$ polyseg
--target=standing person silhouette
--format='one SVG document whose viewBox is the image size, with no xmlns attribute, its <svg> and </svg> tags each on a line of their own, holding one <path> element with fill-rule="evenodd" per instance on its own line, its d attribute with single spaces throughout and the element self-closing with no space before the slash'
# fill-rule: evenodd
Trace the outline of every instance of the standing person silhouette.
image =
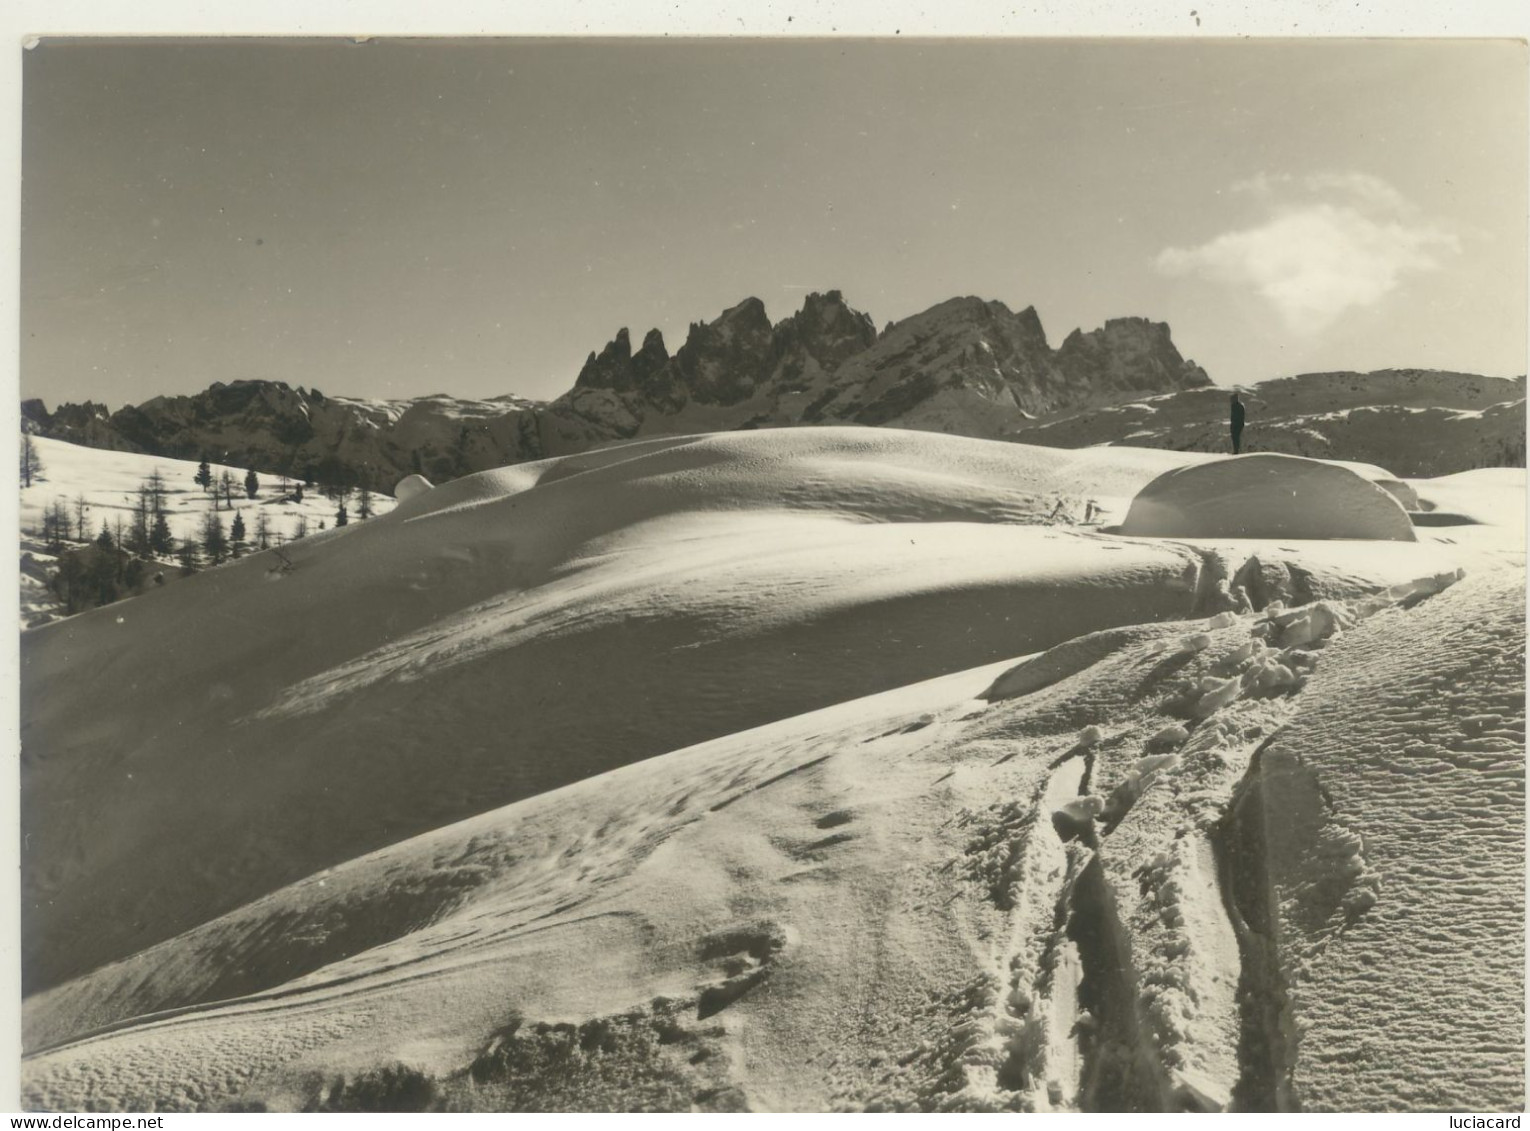
<svg viewBox="0 0 1530 1131">
<path fill-rule="evenodd" d="M 1234 392 L 1231 396 L 1230 413 L 1230 425 L 1233 454 L 1240 454 L 1241 448 L 1241 437 L 1244 426 L 1245 416 L 1245 409 L 1238 393 Z"/>
</svg>

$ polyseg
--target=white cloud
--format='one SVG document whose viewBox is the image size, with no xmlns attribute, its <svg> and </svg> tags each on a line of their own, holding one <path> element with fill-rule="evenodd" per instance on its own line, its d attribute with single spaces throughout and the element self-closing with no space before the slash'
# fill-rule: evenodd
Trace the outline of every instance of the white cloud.
<svg viewBox="0 0 1530 1131">
<path fill-rule="evenodd" d="M 1234 182 L 1230 187 L 1230 191 L 1237 193 L 1250 193 L 1262 196 L 1268 196 L 1279 186 L 1289 185 L 1295 179 L 1289 174 L 1281 174 L 1273 176 L 1261 171 L 1252 177 Z"/>
<path fill-rule="evenodd" d="M 1416 209 L 1391 185 L 1381 178 L 1358 172 L 1322 173 L 1309 175 L 1302 180 L 1308 192 L 1316 194 L 1332 191 L 1347 194 L 1360 206 L 1376 210 L 1404 215 L 1415 213 Z"/>
<path fill-rule="evenodd" d="M 1194 248 L 1166 248 L 1156 259 L 1157 270 L 1168 276 L 1198 276 L 1218 282 L 1250 287 L 1267 299 L 1292 332 L 1318 334 L 1353 309 L 1375 306 L 1395 290 L 1406 275 L 1438 269 L 1441 254 L 1459 250 L 1457 237 L 1436 226 L 1414 220 L 1416 209 L 1389 183 L 1364 173 L 1319 173 L 1297 178 L 1261 174 L 1231 187 L 1264 200 L 1269 215 L 1258 225 L 1224 233 Z"/>
</svg>

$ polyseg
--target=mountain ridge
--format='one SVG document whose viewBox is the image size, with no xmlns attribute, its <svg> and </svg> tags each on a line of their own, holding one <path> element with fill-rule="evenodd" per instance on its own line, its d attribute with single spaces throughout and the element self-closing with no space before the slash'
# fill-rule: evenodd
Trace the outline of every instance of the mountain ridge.
<svg viewBox="0 0 1530 1131">
<path fill-rule="evenodd" d="M 353 481 L 384 489 L 409 472 L 441 480 L 513 462 L 570 454 L 609 442 L 646 436 L 825 423 L 886 424 L 991 437 L 1040 413 L 1211 384 L 1203 369 L 1182 358 L 1164 323 L 1114 318 L 1098 331 L 1074 331 L 1057 351 L 1049 346 L 1034 306 L 1015 314 L 1003 303 L 970 296 L 955 298 L 877 330 L 870 316 L 848 305 L 839 290 L 808 293 L 800 309 L 773 324 L 760 298 L 748 296 L 710 321 L 691 322 L 684 342 L 671 353 L 660 330 L 649 329 L 635 351 L 627 326 L 589 356 L 566 393 L 545 402 L 515 396 L 475 399 L 438 396 L 389 401 L 335 396 L 275 379 L 215 382 L 199 394 L 156 397 L 112 412 L 95 402 L 62 405 L 51 413 L 40 399 L 22 402 L 23 427 L 40 435 L 105 448 L 184 458 L 206 454 L 328 481 Z"/>
<path fill-rule="evenodd" d="M 956 296 L 877 330 L 871 316 L 848 305 L 839 289 L 808 293 L 800 309 L 773 324 L 761 299 L 748 296 L 709 321 L 691 322 L 684 342 L 671 353 L 660 330 L 648 329 L 636 351 L 624 326 L 599 350 L 592 350 L 566 393 L 545 402 L 510 394 L 476 399 L 437 394 L 393 401 L 326 395 L 316 389 L 265 378 L 215 382 L 201 393 L 158 397 L 111 412 L 104 403 L 63 404 L 51 413 L 39 398 L 21 402 L 22 428 L 36 434 L 93 447 L 179 458 L 210 457 L 330 483 L 364 485 L 386 491 L 408 473 L 443 480 L 502 465 L 571 454 L 622 440 L 768 427 L 838 424 L 899 427 L 1063 447 L 1113 442 L 1207 452 L 1225 450 L 1225 400 L 1204 370 L 1179 352 L 1167 324 L 1136 316 L 1112 318 L 1094 330 L 1074 329 L 1054 349 L 1034 305 L 1014 312 L 1003 301 Z M 1524 465 L 1523 380 L 1421 370 L 1386 370 L 1276 378 L 1254 388 L 1278 393 L 1279 412 L 1255 412 L 1245 441 L 1249 449 L 1388 463 L 1392 447 L 1408 454 L 1399 474 L 1442 474 L 1488 463 Z"/>
</svg>

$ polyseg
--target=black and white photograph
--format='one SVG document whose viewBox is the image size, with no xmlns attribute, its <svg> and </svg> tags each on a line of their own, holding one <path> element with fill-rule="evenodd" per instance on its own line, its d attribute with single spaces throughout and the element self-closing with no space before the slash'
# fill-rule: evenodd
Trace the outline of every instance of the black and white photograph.
<svg viewBox="0 0 1530 1131">
<path fill-rule="evenodd" d="M 1514 37 L 1234 36 L 1187 8 L 1180 37 L 797 33 L 785 6 L 752 34 L 348 35 L 38 34 L 10 47 L 20 58 L 18 453 L 19 1111 L 47 1113 L 507 1112 L 1512 1113 L 1525 1109 L 1525 591 L 1530 48 Z"/>
</svg>

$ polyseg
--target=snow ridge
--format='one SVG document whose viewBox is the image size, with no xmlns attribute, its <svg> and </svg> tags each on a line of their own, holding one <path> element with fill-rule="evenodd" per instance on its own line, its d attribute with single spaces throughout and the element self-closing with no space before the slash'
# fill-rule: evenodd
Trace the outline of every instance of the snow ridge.
<svg viewBox="0 0 1530 1131">
<path fill-rule="evenodd" d="M 25 1103 L 62 1110 L 296 1110 L 638 1107 L 775 1110 L 1297 1110 L 1454 1106 L 1465 1093 L 1513 1106 L 1524 1073 L 1516 997 L 1523 961 L 1501 924 L 1523 921 L 1523 547 L 1515 527 L 1462 524 L 1400 542 L 1133 538 L 1048 524 L 1058 493 L 1081 491 L 1114 505 L 1176 457 L 1161 453 L 1059 453 L 929 435 L 825 429 L 668 441 L 460 479 L 410 500 L 385 518 L 301 543 L 280 586 L 247 561 L 23 637 Z M 48 694 L 80 671 L 88 656 L 92 696 Z M 1417 488 L 1454 511 L 1468 483 Z"/>
</svg>

